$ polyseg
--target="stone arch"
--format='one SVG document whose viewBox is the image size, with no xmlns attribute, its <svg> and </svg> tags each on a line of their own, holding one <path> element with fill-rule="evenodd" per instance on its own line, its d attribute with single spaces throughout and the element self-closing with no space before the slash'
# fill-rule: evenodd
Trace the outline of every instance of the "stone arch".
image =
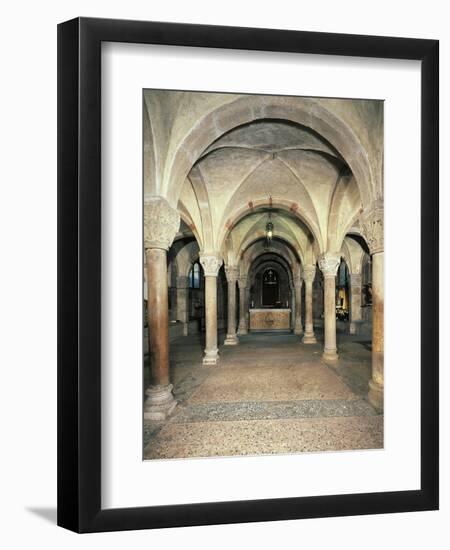
<svg viewBox="0 0 450 550">
<path fill-rule="evenodd" d="M 353 272 L 352 257 L 349 249 L 347 244 L 344 239 L 341 246 L 340 255 L 341 259 L 343 259 L 346 263 L 350 272 Z"/>
<path fill-rule="evenodd" d="M 367 152 L 350 126 L 339 117 L 314 99 L 308 98 L 293 98 L 269 96 L 241 96 L 206 114 L 196 122 L 195 126 L 185 135 L 178 145 L 164 178 L 163 191 L 171 204 L 176 205 L 182 184 L 196 161 L 210 144 L 232 129 L 256 120 L 271 119 L 293 122 L 311 129 L 330 143 L 339 153 L 349 166 L 355 177 L 364 206 L 370 205 L 375 187 L 374 177 Z"/>
<path fill-rule="evenodd" d="M 336 183 L 331 199 L 329 210 L 327 233 L 327 249 L 330 251 L 338 251 L 348 230 L 359 216 L 362 208 L 359 190 L 353 177 L 352 174 L 341 174 Z"/>
<path fill-rule="evenodd" d="M 272 240 L 275 242 L 281 242 L 287 245 L 288 251 L 292 251 L 296 258 L 299 262 L 303 263 L 303 251 L 301 247 L 298 243 L 294 243 L 290 242 L 288 235 L 283 234 L 279 234 Z M 259 241 L 265 240 L 265 233 L 260 232 L 256 232 L 249 237 L 243 241 L 238 251 L 238 257 L 240 257 L 254 244 Z"/>
<path fill-rule="evenodd" d="M 300 263 L 298 255 L 296 255 L 293 249 L 286 243 L 280 240 L 273 240 L 271 244 L 268 248 L 263 245 L 263 240 L 256 240 L 256 241 L 250 245 L 240 259 L 240 264 L 244 271 L 248 271 L 252 263 L 257 260 L 257 258 L 263 255 L 272 254 L 282 257 L 285 261 L 289 263 L 291 271 L 296 274 L 297 274 L 300 269 Z"/>
<path fill-rule="evenodd" d="M 264 254 L 258 255 L 250 265 L 248 275 L 248 282 L 251 292 L 253 292 L 253 298 L 257 304 L 264 307 L 264 301 L 263 278 L 265 272 L 270 269 L 275 270 L 279 278 L 278 295 L 277 300 L 283 303 L 285 299 L 291 302 L 291 297 L 290 293 L 294 283 L 294 278 L 290 264 L 278 253 Z"/>
<path fill-rule="evenodd" d="M 194 167 L 191 171 L 188 178 L 192 186 L 192 188 L 196 197 L 201 219 L 203 240 L 203 248 L 207 250 L 214 249 L 213 236 L 213 228 L 208 190 L 200 170 Z"/>
<path fill-rule="evenodd" d="M 346 236 L 343 241 L 341 249 L 341 254 L 346 261 L 351 273 L 361 274 L 362 270 L 362 264 L 363 258 L 365 251 L 360 242 L 348 236 Z"/>
<path fill-rule="evenodd" d="M 181 219 L 189 228 L 192 232 L 197 242 L 199 247 L 202 248 L 203 246 L 203 240 L 199 232 L 197 227 L 192 218 L 189 212 L 181 201 L 179 201 L 177 210 L 179 214 Z"/>
<path fill-rule="evenodd" d="M 178 265 L 178 272 L 179 276 L 188 276 L 192 265 L 199 257 L 199 247 L 197 241 L 191 241 L 181 248 L 176 256 Z"/>
<path fill-rule="evenodd" d="M 149 195 L 157 195 L 157 179 L 156 166 L 155 147 L 155 143 L 151 121 L 148 111 L 145 107 L 144 109 L 143 118 L 143 145 L 144 149 L 143 154 L 143 176 L 144 194 Z"/>
<path fill-rule="evenodd" d="M 258 243 L 262 244 L 263 240 L 257 237 L 254 241 L 249 244 L 246 250 L 247 255 L 242 257 L 245 261 L 245 265 L 249 268 L 253 262 L 257 260 L 257 258 L 265 254 L 275 254 L 282 257 L 282 254 L 286 254 L 291 268 L 292 272 L 296 271 L 295 265 L 301 263 L 301 258 L 287 242 L 281 239 L 273 242 L 271 247 L 262 250 L 257 248 Z M 281 250 L 279 246 L 276 245 L 281 242 L 285 250 Z M 252 246 L 255 249 L 252 251 Z"/>
<path fill-rule="evenodd" d="M 280 254 L 276 252 L 269 252 L 271 253 L 263 254 L 259 255 L 253 259 L 249 266 L 249 272 L 252 270 L 257 269 L 266 263 L 277 263 L 281 265 L 287 272 L 290 284 L 293 284 L 294 280 L 293 266 L 284 258 Z"/>
<path fill-rule="evenodd" d="M 223 218 L 225 221 L 222 225 L 218 237 L 218 248 L 220 249 L 228 235 L 235 225 L 247 215 L 256 211 L 262 208 L 266 208 L 279 209 L 288 212 L 300 221 L 308 230 L 313 238 L 317 243 L 320 251 L 323 251 L 323 243 L 319 227 L 314 221 L 307 217 L 300 210 L 297 204 L 287 199 L 278 197 L 272 197 L 270 201 L 269 197 L 258 200 L 241 205 L 233 209 L 229 208 L 225 212 Z"/>
</svg>

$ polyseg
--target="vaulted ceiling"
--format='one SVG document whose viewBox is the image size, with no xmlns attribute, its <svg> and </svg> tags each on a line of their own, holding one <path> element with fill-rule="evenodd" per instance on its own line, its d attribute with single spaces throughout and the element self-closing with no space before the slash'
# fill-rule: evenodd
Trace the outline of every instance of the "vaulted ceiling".
<svg viewBox="0 0 450 550">
<path fill-rule="evenodd" d="M 249 250 L 264 239 L 269 212 L 273 222 L 275 239 L 292 252 L 298 261 L 312 263 L 319 254 L 329 251 L 340 252 L 348 232 L 358 233 L 358 219 L 371 194 L 375 197 L 380 183 L 365 181 L 379 169 L 382 138 L 382 109 L 370 102 L 359 100 L 333 100 L 297 98 L 276 98 L 223 94 L 147 91 L 145 95 L 146 115 L 144 122 L 144 181 L 146 192 L 167 186 L 179 176 L 184 178 L 177 194 L 166 189 L 168 198 L 177 196 L 177 206 L 183 221 L 178 238 L 195 237 L 200 250 L 219 251 L 226 263 L 237 264 L 248 256 Z M 352 150 L 348 145 L 353 139 L 356 143 Z M 177 167 L 174 159 L 181 159 Z"/>
</svg>

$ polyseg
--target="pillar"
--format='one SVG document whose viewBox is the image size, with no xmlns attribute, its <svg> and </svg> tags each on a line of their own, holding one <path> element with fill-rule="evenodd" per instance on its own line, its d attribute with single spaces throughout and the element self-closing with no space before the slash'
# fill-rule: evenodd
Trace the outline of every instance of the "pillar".
<svg viewBox="0 0 450 550">
<path fill-rule="evenodd" d="M 223 345 L 237 345 L 239 342 L 236 332 L 236 287 L 238 276 L 238 268 L 234 266 L 226 266 L 225 269 L 228 287 L 228 313 L 227 334 Z"/>
<path fill-rule="evenodd" d="M 302 279 L 299 275 L 295 280 L 295 317 L 294 334 L 301 336 L 303 333 L 303 329 L 301 317 L 302 301 L 301 303 L 302 297 L 302 283 L 303 283 Z"/>
<path fill-rule="evenodd" d="M 180 220 L 178 212 L 170 206 L 166 200 L 160 197 L 152 197 L 144 201 L 144 245 L 146 257 L 147 278 L 148 318 L 150 364 L 150 386 L 145 390 L 146 399 L 144 405 L 144 418 L 152 420 L 163 420 L 172 412 L 176 405 L 169 376 L 169 322 L 167 272 L 167 252 L 179 228 Z"/>
<path fill-rule="evenodd" d="M 247 276 L 240 276 L 238 280 L 239 292 L 240 299 L 239 306 L 239 320 L 238 335 L 244 335 L 248 333 L 247 317 L 248 303 L 247 280 Z"/>
<path fill-rule="evenodd" d="M 382 410 L 383 406 L 384 380 L 384 287 L 383 283 L 384 275 L 384 252 L 377 252 L 372 255 L 372 378 L 369 384 L 369 400 L 377 409 Z"/>
<path fill-rule="evenodd" d="M 303 274 L 305 285 L 305 330 L 303 339 L 303 343 L 308 344 L 313 344 L 317 342 L 314 334 L 313 321 L 313 282 L 315 277 L 316 269 L 315 265 L 307 265 L 304 269 Z"/>
<path fill-rule="evenodd" d="M 200 262 L 204 270 L 205 290 L 205 316 L 206 338 L 205 349 L 203 361 L 203 366 L 213 366 L 218 364 L 219 359 L 218 355 L 217 336 L 217 276 L 223 260 L 216 254 L 205 254 L 200 257 Z"/>
<path fill-rule="evenodd" d="M 338 359 L 336 340 L 336 283 L 335 279 L 340 262 L 340 257 L 329 254 L 324 254 L 319 260 L 319 267 L 323 273 L 324 281 L 324 345 L 323 358 L 327 361 L 334 361 Z"/>
<path fill-rule="evenodd" d="M 289 285 L 290 292 L 289 303 L 289 307 L 291 311 L 290 320 L 290 327 L 293 332 L 295 329 L 295 286 L 293 282 Z"/>
<path fill-rule="evenodd" d="M 369 384 L 368 400 L 376 409 L 382 411 L 384 407 L 384 253 L 383 210 L 382 201 L 377 201 L 363 217 L 363 229 L 372 257 L 372 375 Z"/>
<path fill-rule="evenodd" d="M 350 276 L 350 326 L 349 330 L 350 334 L 356 334 L 357 330 L 357 324 L 360 323 L 362 318 L 361 313 L 361 289 L 362 277 L 360 273 L 351 273 Z"/>
<path fill-rule="evenodd" d="M 188 335 L 189 318 L 189 277 L 185 276 L 179 276 L 177 279 L 177 319 L 183 323 L 183 335 L 186 336 Z"/>
</svg>

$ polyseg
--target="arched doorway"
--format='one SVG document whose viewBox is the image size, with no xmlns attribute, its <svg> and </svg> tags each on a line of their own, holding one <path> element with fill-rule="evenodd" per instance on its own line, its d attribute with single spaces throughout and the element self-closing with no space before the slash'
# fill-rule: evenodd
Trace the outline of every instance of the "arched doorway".
<svg viewBox="0 0 450 550">
<path fill-rule="evenodd" d="M 262 307 L 276 307 L 280 305 L 280 296 L 279 279 L 279 275 L 277 271 L 272 267 L 265 269 L 263 274 L 262 287 Z"/>
</svg>

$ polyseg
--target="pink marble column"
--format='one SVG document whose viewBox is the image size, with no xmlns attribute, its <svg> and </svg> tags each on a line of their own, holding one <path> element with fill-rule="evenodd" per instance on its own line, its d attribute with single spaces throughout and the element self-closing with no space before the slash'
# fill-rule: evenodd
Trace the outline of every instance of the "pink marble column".
<svg viewBox="0 0 450 550">
<path fill-rule="evenodd" d="M 188 336 L 189 316 L 189 278 L 186 276 L 179 276 L 177 279 L 177 319 L 183 323 L 183 335 Z"/>
<path fill-rule="evenodd" d="M 384 287 L 383 283 L 384 277 L 384 252 L 377 252 L 372 255 L 372 378 L 369 384 L 369 401 L 379 410 L 383 410 L 384 390 Z"/>
<path fill-rule="evenodd" d="M 299 274 L 295 280 L 295 317 L 294 334 L 301 336 L 303 333 L 303 329 L 301 317 L 302 301 L 302 285 L 303 281 Z"/>
<path fill-rule="evenodd" d="M 356 334 L 357 330 L 357 324 L 362 320 L 361 311 L 361 288 L 362 278 L 360 273 L 351 273 L 350 276 L 350 326 L 349 330 L 350 334 Z"/>
<path fill-rule="evenodd" d="M 216 254 L 205 254 L 200 257 L 200 262 L 204 270 L 205 284 L 205 315 L 206 337 L 205 349 L 203 361 L 203 366 L 213 366 L 217 365 L 219 361 L 217 339 L 217 276 L 223 260 Z"/>
<path fill-rule="evenodd" d="M 303 343 L 308 344 L 315 344 L 317 341 L 314 334 L 313 319 L 313 283 L 316 272 L 316 267 L 313 265 L 305 265 L 303 272 L 303 276 L 305 283 L 305 330 L 303 338 Z"/>
<path fill-rule="evenodd" d="M 244 335 L 248 333 L 247 320 L 248 303 L 247 286 L 247 276 L 240 276 L 238 280 L 239 292 L 240 301 L 239 308 L 239 322 L 238 335 Z"/>
<path fill-rule="evenodd" d="M 239 272 L 237 266 L 226 266 L 225 269 L 228 287 L 228 321 L 226 339 L 225 337 L 224 345 L 237 345 L 239 342 L 236 332 L 236 286 Z"/>
<path fill-rule="evenodd" d="M 329 254 L 324 254 L 319 260 L 319 267 L 323 273 L 324 281 L 324 345 L 323 358 L 327 361 L 336 361 L 338 358 L 336 342 L 336 287 L 335 280 L 338 268 L 340 264 L 340 257 Z"/>
<path fill-rule="evenodd" d="M 148 318 L 150 364 L 150 386 L 145 390 L 146 399 L 144 405 L 144 418 L 152 420 L 163 420 L 172 412 L 176 405 L 169 376 L 169 339 L 168 330 L 169 322 L 167 272 L 167 252 L 179 228 L 180 220 L 178 212 L 170 206 L 166 200 L 160 197 L 152 197 L 144 202 L 144 243 L 146 258 L 147 276 Z"/>
<path fill-rule="evenodd" d="M 370 250 L 372 255 L 372 375 L 369 385 L 368 400 L 378 410 L 382 411 L 384 407 L 384 220 L 382 200 L 378 200 L 363 214 L 363 230 Z"/>
</svg>

